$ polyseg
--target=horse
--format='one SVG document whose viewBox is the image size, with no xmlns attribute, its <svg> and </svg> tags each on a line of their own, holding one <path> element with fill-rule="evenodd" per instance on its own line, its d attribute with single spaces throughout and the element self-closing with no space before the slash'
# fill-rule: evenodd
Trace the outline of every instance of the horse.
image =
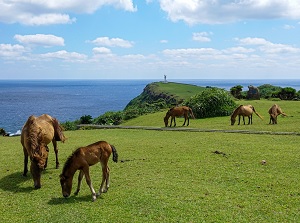
<svg viewBox="0 0 300 223">
<path fill-rule="evenodd" d="M 21 143 L 23 148 L 24 156 L 24 167 L 23 176 L 26 176 L 28 171 L 28 155 L 31 161 L 30 171 L 32 175 L 34 183 L 34 187 L 37 189 L 41 188 L 41 173 L 47 166 L 49 149 L 47 145 L 52 141 L 56 157 L 56 168 L 60 167 L 59 166 L 58 156 L 57 141 L 65 142 L 65 137 L 63 133 L 62 128 L 59 123 L 57 119 L 50 116 L 51 115 L 44 114 L 38 117 L 31 115 L 23 126 L 21 134 Z"/>
<path fill-rule="evenodd" d="M 272 121 L 272 124 L 277 124 L 277 116 L 281 115 L 284 116 L 288 116 L 283 112 L 282 112 L 281 108 L 276 104 L 275 104 L 269 109 L 268 113 L 270 114 L 270 119 L 269 123 L 270 125 Z"/>
<path fill-rule="evenodd" d="M 60 176 L 60 182 L 62 190 L 62 194 L 65 198 L 69 197 L 72 189 L 72 183 L 73 177 L 76 171 L 79 170 L 77 189 L 74 195 L 78 195 L 83 175 L 85 175 L 86 181 L 91 191 L 92 195 L 92 200 L 95 201 L 97 196 L 101 196 L 99 195 L 108 191 L 109 185 L 109 172 L 108 161 L 112 152 L 113 154 L 113 161 L 118 163 L 118 154 L 115 147 L 111 145 L 105 141 L 99 141 L 94 143 L 87 146 L 76 149 L 66 161 L 64 167 Z M 100 162 L 102 167 L 102 182 L 97 195 L 93 187 L 89 172 L 89 167 L 97 163 Z"/>
<path fill-rule="evenodd" d="M 263 119 L 256 111 L 255 108 L 251 105 L 240 105 L 240 106 L 236 108 L 233 112 L 231 116 L 231 125 L 234 125 L 237 115 L 239 118 L 238 125 L 240 125 L 240 118 L 242 115 L 244 124 L 245 126 L 245 116 L 249 117 L 248 118 L 248 125 L 251 124 L 252 124 L 252 117 L 253 111 L 260 119 L 264 120 Z"/>
<path fill-rule="evenodd" d="M 172 125 L 173 120 L 174 122 L 174 128 L 176 125 L 175 117 L 185 116 L 184 117 L 185 119 L 183 125 L 184 126 L 186 122 L 187 119 L 188 123 L 187 121 L 187 127 L 189 124 L 189 113 L 194 120 L 195 118 L 193 112 L 191 108 L 186 106 L 181 106 L 179 107 L 174 107 L 168 110 L 165 117 L 164 118 L 165 127 L 169 126 L 168 125 L 169 116 L 170 118 L 171 116 L 170 128 Z"/>
</svg>

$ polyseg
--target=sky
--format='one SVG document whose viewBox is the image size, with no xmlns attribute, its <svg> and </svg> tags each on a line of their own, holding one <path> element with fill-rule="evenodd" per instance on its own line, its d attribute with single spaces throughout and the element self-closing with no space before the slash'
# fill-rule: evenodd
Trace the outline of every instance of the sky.
<svg viewBox="0 0 300 223">
<path fill-rule="evenodd" d="M 300 0 L 87 0 L 0 0 L 0 79 L 163 79 L 165 74 L 170 79 L 299 79 L 300 67 Z"/>
</svg>

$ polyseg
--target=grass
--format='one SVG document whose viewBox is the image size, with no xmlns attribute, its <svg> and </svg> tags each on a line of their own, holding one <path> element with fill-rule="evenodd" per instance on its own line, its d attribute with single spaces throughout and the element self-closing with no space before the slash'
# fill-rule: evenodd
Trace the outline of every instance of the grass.
<svg viewBox="0 0 300 223">
<path fill-rule="evenodd" d="M 194 85 L 189 84 L 185 84 L 173 82 L 166 82 L 168 83 L 162 82 L 155 82 L 155 86 L 157 86 L 157 88 L 156 90 L 160 92 L 164 92 L 170 95 L 183 99 L 187 99 L 194 95 L 199 93 L 205 89 L 205 87 L 202 87 Z"/>
<path fill-rule="evenodd" d="M 252 104 L 260 115 L 264 117 L 262 121 L 257 115 L 253 114 L 253 125 L 247 125 L 248 121 L 246 117 L 246 125 L 241 124 L 237 126 L 238 118 L 235 125 L 233 126 L 230 125 L 230 116 L 218 117 L 214 118 L 198 119 L 190 119 L 190 128 L 197 128 L 205 130 L 209 130 L 213 129 L 220 130 L 243 130 L 260 131 L 283 132 L 300 132 L 300 127 L 295 123 L 300 123 L 300 110 L 299 101 L 277 101 L 277 102 L 266 100 L 262 100 L 246 101 L 242 100 L 237 102 L 237 104 Z M 122 124 L 124 126 L 145 126 L 164 127 L 164 123 L 163 119 L 167 111 L 168 110 L 139 117 L 135 119 L 129 120 Z M 278 125 L 269 125 L 269 118 L 268 109 L 276 102 L 289 117 L 278 116 Z M 177 126 L 176 128 L 181 128 L 185 118 L 176 118 Z"/>
<path fill-rule="evenodd" d="M 103 129 L 101 130 L 69 131 L 65 133 L 68 139 L 64 144 L 58 143 L 61 167 L 55 170 L 55 158 L 52 145 L 50 149 L 48 169 L 42 174 L 42 188 L 38 190 L 33 189 L 33 182 L 30 175 L 26 178 L 22 177 L 23 163 L 23 156 L 19 137 L 0 137 L 0 194 L 1 222 L 255 222 L 259 221 L 276 222 L 300 222 L 299 161 L 299 135 L 289 135 L 249 134 L 209 132 L 164 131 L 124 129 Z M 119 163 L 113 163 L 111 157 L 109 164 L 111 171 L 111 186 L 108 193 L 104 194 L 94 202 L 91 201 L 91 192 L 84 181 L 79 196 L 72 196 L 67 199 L 62 197 L 59 178 L 64 161 L 77 147 L 89 144 L 99 140 L 105 140 L 114 145 L 119 153 Z M 261 122 L 256 116 L 253 125 L 230 126 L 228 117 L 209 119 L 191 120 L 191 127 L 209 128 L 261 130 L 299 132 L 298 107 L 296 102 L 279 103 L 285 112 L 294 117 L 279 118 L 278 125 L 269 125 L 265 111 L 269 105 L 267 101 L 252 101 L 259 114 L 265 115 L 265 120 Z M 130 121 L 133 123 L 138 120 L 147 122 L 150 116 L 152 125 L 162 127 L 162 112 Z M 94 188 L 98 189 L 101 179 L 100 165 L 91 166 L 91 176 Z M 267 165 L 261 165 L 261 160 L 267 160 Z M 73 193 L 76 186 L 76 176 L 73 185 Z M 178 125 L 183 120 L 178 118 Z"/>
</svg>

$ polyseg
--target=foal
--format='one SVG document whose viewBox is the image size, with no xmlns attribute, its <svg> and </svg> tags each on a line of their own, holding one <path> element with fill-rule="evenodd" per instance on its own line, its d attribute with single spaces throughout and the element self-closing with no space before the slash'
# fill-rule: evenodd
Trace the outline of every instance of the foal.
<svg viewBox="0 0 300 223">
<path fill-rule="evenodd" d="M 113 161 L 116 162 L 118 161 L 118 155 L 116 150 L 114 146 L 109 144 L 104 141 L 99 141 L 84 147 L 81 147 L 74 151 L 70 157 L 67 160 L 65 164 L 61 175 L 60 176 L 60 181 L 62 189 L 62 193 L 64 197 L 69 197 L 71 192 L 73 176 L 77 170 L 81 170 L 78 177 L 78 185 L 75 195 L 79 194 L 81 182 L 84 175 L 85 175 L 86 181 L 92 193 L 92 200 L 95 201 L 97 196 L 108 191 L 109 185 L 109 173 L 108 160 L 112 152 L 113 154 Z M 97 163 L 100 162 L 102 167 L 102 182 L 97 195 L 92 185 L 89 172 L 89 167 Z"/>
</svg>

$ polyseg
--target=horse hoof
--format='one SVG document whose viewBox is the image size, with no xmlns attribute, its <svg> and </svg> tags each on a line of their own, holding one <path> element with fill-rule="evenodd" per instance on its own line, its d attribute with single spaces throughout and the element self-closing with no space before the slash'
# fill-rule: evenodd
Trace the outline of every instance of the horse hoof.
<svg viewBox="0 0 300 223">
<path fill-rule="evenodd" d="M 35 189 L 40 189 L 42 187 L 39 185 L 35 185 L 35 187 L 34 185 Z"/>
</svg>

